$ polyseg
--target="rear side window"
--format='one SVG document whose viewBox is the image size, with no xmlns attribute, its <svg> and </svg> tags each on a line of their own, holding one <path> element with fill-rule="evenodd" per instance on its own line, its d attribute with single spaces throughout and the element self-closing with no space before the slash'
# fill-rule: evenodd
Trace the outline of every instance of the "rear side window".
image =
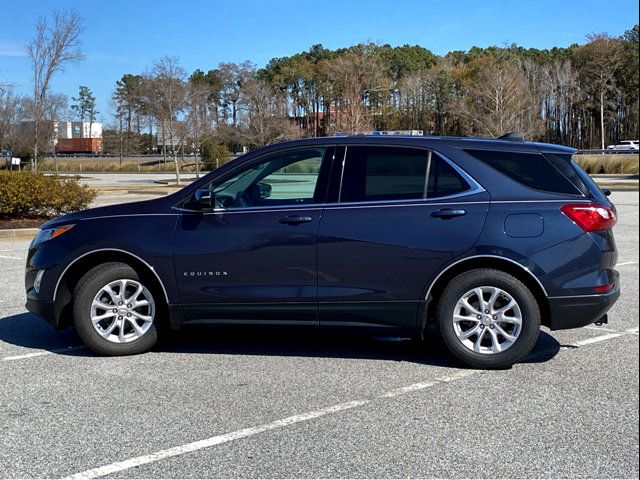
<svg viewBox="0 0 640 480">
<path fill-rule="evenodd" d="M 349 146 L 347 150 L 347 155 L 343 172 L 340 200 L 346 202 L 385 200 L 422 199 L 425 192 L 425 181 L 429 154 L 426 150 L 389 147 L 373 147 Z"/>
<path fill-rule="evenodd" d="M 429 199 L 453 195 L 464 192 L 470 188 L 469 184 L 461 177 L 451 165 L 437 155 L 433 153 L 429 172 L 429 176 L 427 196 Z"/>
<path fill-rule="evenodd" d="M 351 147 L 347 148 L 347 155 L 344 167 L 340 200 L 344 202 L 376 201 L 385 200 L 411 200 L 442 197 L 457 194 L 467 190 L 471 187 L 452 166 L 436 154 L 427 150 L 397 147 Z"/>
<path fill-rule="evenodd" d="M 577 187 L 584 195 L 589 195 L 590 193 L 589 189 L 581 177 L 578 172 L 579 167 L 572 160 L 572 154 L 565 154 L 545 153 L 544 156 L 550 162 L 571 181 L 573 185 Z"/>
<path fill-rule="evenodd" d="M 464 150 L 469 154 L 520 183 L 530 188 L 543 191 L 562 194 L 579 195 L 580 191 L 554 164 L 545 159 L 541 154 L 513 152 L 478 150 Z"/>
</svg>

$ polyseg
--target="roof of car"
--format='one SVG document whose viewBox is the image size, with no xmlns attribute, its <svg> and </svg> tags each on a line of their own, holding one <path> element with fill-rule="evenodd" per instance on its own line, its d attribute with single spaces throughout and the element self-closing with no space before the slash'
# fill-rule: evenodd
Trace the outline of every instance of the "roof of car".
<svg viewBox="0 0 640 480">
<path fill-rule="evenodd" d="M 394 135 L 379 135 L 375 136 L 363 135 L 352 135 L 348 136 L 317 137 L 294 140 L 279 143 L 273 146 L 296 146 L 343 144 L 364 144 L 415 145 L 436 147 L 438 145 L 464 149 L 478 149 L 487 150 L 493 148 L 501 150 L 512 150 L 517 151 L 536 150 L 560 153 L 575 153 L 575 148 L 552 144 L 505 139 L 462 137 L 434 136 Z"/>
</svg>

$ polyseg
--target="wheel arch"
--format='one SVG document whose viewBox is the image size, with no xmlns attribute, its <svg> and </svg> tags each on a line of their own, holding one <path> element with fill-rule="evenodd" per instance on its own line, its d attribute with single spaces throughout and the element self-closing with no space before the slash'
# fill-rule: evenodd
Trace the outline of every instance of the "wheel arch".
<svg viewBox="0 0 640 480">
<path fill-rule="evenodd" d="M 168 294 L 160 276 L 150 264 L 137 255 L 125 250 L 113 248 L 104 248 L 87 252 L 79 256 L 66 266 L 56 283 L 52 299 L 56 304 L 56 310 L 61 312 L 59 324 L 63 327 L 71 322 L 71 314 L 70 309 L 73 287 L 85 273 L 99 264 L 111 262 L 121 262 L 129 265 L 139 272 L 146 272 L 154 283 L 154 287 L 161 291 L 165 304 L 169 304 Z"/>
<path fill-rule="evenodd" d="M 538 278 L 527 268 L 514 260 L 504 257 L 489 255 L 483 255 L 461 259 L 451 264 L 438 274 L 429 287 L 425 295 L 426 307 L 426 313 L 422 321 L 423 328 L 434 321 L 437 301 L 448 283 L 457 276 L 465 272 L 481 268 L 489 268 L 499 270 L 512 275 L 525 284 L 534 296 L 540 308 L 542 316 L 542 324 L 547 326 L 550 313 L 550 309 L 546 290 Z"/>
</svg>

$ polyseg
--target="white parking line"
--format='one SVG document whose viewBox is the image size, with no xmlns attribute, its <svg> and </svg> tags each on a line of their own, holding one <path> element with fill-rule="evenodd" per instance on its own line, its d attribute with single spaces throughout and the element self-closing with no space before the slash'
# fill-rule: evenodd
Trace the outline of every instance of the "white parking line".
<svg viewBox="0 0 640 480">
<path fill-rule="evenodd" d="M 72 346 L 60 349 L 34 352 L 26 354 L 6 357 L 2 357 L 2 361 L 12 361 L 19 360 L 41 356 L 58 353 L 63 353 L 80 349 L 88 348 L 81 344 L 80 346 Z"/>
<path fill-rule="evenodd" d="M 639 333 L 640 328 L 638 327 L 634 327 L 636 328 L 633 328 L 625 330 L 625 332 L 631 334 L 638 335 Z"/>
<path fill-rule="evenodd" d="M 177 456 L 248 437 L 267 431 L 272 430 L 307 421 L 328 415 L 337 413 L 367 404 L 370 400 L 356 400 L 289 417 L 265 424 L 236 431 L 156 452 L 149 455 L 145 455 L 78 473 L 66 478 L 75 479 L 91 479 L 111 474 L 164 459 Z"/>
<path fill-rule="evenodd" d="M 431 387 L 440 383 L 436 381 L 428 381 L 426 382 L 421 382 L 391 390 L 380 395 L 380 398 L 391 398 L 402 395 L 408 393 L 420 390 Z"/>
<path fill-rule="evenodd" d="M 143 465 L 156 462 L 168 458 L 178 456 L 258 434 L 268 431 L 307 421 L 369 404 L 376 399 L 394 398 L 409 393 L 452 382 L 467 377 L 484 373 L 480 370 L 463 370 L 445 377 L 441 377 L 431 381 L 421 382 L 398 388 L 385 392 L 371 399 L 353 401 L 330 406 L 322 409 L 296 415 L 269 423 L 224 434 L 140 456 L 74 474 L 66 478 L 80 480 L 97 478 L 102 476 L 109 475 Z M 619 337 L 638 329 L 627 330 L 629 331 L 608 334 L 577 342 L 574 346 L 583 346 Z"/>
<path fill-rule="evenodd" d="M 628 265 L 634 265 L 638 264 L 638 262 L 630 261 L 629 262 L 625 262 L 616 264 L 616 268 L 617 267 Z"/>
<path fill-rule="evenodd" d="M 591 326 L 587 326 L 582 328 L 596 331 L 616 332 L 618 332 L 619 331 L 614 329 L 608 328 Z"/>
<path fill-rule="evenodd" d="M 19 257 L 3 255 L 0 255 L 0 258 L 7 259 L 11 259 L 22 260 L 25 258 L 23 257 Z"/>
<path fill-rule="evenodd" d="M 619 337 L 625 335 L 625 332 L 620 332 L 616 333 L 612 333 L 595 337 L 590 338 L 576 342 L 572 345 L 578 347 L 592 344 L 611 339 Z"/>
</svg>

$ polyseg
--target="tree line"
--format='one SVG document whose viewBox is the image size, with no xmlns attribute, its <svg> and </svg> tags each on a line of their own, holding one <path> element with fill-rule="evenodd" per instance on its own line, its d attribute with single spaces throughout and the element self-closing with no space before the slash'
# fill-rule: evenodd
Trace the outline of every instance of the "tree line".
<svg viewBox="0 0 640 480">
<path fill-rule="evenodd" d="M 541 50 L 514 45 L 453 51 L 439 57 L 423 46 L 396 46 L 368 43 L 332 50 L 316 45 L 301 53 L 273 59 L 261 69 L 252 63 L 221 63 L 215 68 L 187 73 L 177 57 L 167 56 L 155 61 L 141 73 L 126 73 L 116 82 L 110 104 L 112 118 L 105 132 L 104 146 L 113 154 L 147 153 L 159 147 L 174 160 L 179 176 L 179 151 L 198 152 L 206 156 L 220 146 L 235 151 L 300 137 L 358 133 L 373 130 L 419 129 L 430 135 L 497 136 L 510 131 L 523 131 L 527 139 L 563 144 L 581 148 L 603 148 L 622 139 L 639 138 L 638 24 L 619 37 L 602 34 L 587 36 L 585 44 Z M 65 109 L 65 97 L 51 93 L 48 86 L 51 76 L 70 62 L 80 61 L 79 36 L 82 30 L 81 19 L 74 15 L 55 14 L 52 25 L 40 22 L 29 51 L 34 70 L 34 95 L 23 99 L 8 87 L 0 88 L 0 148 L 12 148 L 18 141 L 14 126 L 22 119 L 53 119 Z M 95 98 L 84 85 L 75 99 L 75 117 L 95 120 Z M 39 134 L 36 130 L 31 155 L 38 155 Z"/>
</svg>

